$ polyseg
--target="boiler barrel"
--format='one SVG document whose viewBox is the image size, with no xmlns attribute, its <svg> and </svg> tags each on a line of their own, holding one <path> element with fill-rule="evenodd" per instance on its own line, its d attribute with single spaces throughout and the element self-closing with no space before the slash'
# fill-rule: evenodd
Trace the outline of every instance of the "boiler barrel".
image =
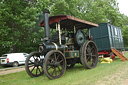
<svg viewBox="0 0 128 85">
<path fill-rule="evenodd" d="M 53 42 L 51 43 L 41 43 L 40 46 L 43 46 L 43 53 L 45 53 L 51 50 L 55 50 L 64 51 L 67 46 L 65 45 L 59 45 Z M 40 47 L 39 46 L 39 48 L 40 48 Z"/>
</svg>

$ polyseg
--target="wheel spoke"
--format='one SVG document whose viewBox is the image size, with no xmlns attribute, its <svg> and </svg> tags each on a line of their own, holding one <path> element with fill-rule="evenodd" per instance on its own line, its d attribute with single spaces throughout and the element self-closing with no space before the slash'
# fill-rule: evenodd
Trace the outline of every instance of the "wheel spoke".
<svg viewBox="0 0 128 85">
<path fill-rule="evenodd" d="M 56 59 L 58 60 L 59 56 L 59 54 Z"/>
<path fill-rule="evenodd" d="M 43 66 L 40 66 L 42 71 L 43 71 Z"/>
<path fill-rule="evenodd" d="M 43 66 L 41 65 L 40 66 L 43 70 Z"/>
<path fill-rule="evenodd" d="M 86 54 L 86 56 L 89 56 L 89 54 Z"/>
<path fill-rule="evenodd" d="M 58 68 L 61 73 L 60 67 L 59 69 L 59 65 L 58 67 Z"/>
<path fill-rule="evenodd" d="M 47 69 L 49 70 L 53 67 L 51 66 Z"/>
<path fill-rule="evenodd" d="M 57 63 L 56 53 L 54 53 L 55 60 Z"/>
<path fill-rule="evenodd" d="M 27 66 L 29 67 L 29 68 L 34 66 L 36 65 L 32 64 Z"/>
<path fill-rule="evenodd" d="M 87 63 L 89 61 L 90 57 L 88 57 L 87 59 Z"/>
<path fill-rule="evenodd" d="M 38 72 L 38 70 L 37 68 L 36 70 L 36 76 Z M 36 67 L 38 68 L 38 66 Z"/>
<path fill-rule="evenodd" d="M 43 71 L 43 66 L 41 65 L 40 66 L 40 67 Z"/>
<path fill-rule="evenodd" d="M 30 60 L 29 61 L 33 64 L 35 63 Z"/>
<path fill-rule="evenodd" d="M 62 60 L 58 62 L 60 63 L 64 60 L 62 59 Z"/>
<path fill-rule="evenodd" d="M 55 76 L 57 76 L 57 74 L 56 67 L 54 68 L 55 72 Z"/>
<path fill-rule="evenodd" d="M 40 59 L 39 63 L 40 61 L 40 64 L 43 64 L 43 59 Z"/>
<path fill-rule="evenodd" d="M 52 77 L 53 76 L 55 71 L 55 66 L 54 69 L 52 73 Z"/>
<path fill-rule="evenodd" d="M 92 65 L 92 61 L 90 61 L 89 65 L 91 66 Z"/>
<path fill-rule="evenodd" d="M 89 53 L 88 47 L 87 49 L 87 53 Z"/>
<path fill-rule="evenodd" d="M 91 48 L 89 44 L 87 47 L 87 51 L 89 54 L 91 50 L 89 49 Z"/>
<path fill-rule="evenodd" d="M 92 47 L 90 51 L 93 52 L 94 50 L 93 51 L 94 47 Z"/>
<path fill-rule="evenodd" d="M 97 55 L 92 55 L 94 57 Z"/>
<path fill-rule="evenodd" d="M 38 57 L 36 57 L 37 62 L 38 61 Z"/>
<path fill-rule="evenodd" d="M 35 65 L 31 71 L 31 74 L 35 68 Z"/>
<path fill-rule="evenodd" d="M 95 65 L 94 61 L 93 63 L 92 61 L 92 65 Z"/>
<path fill-rule="evenodd" d="M 37 65 L 37 68 L 39 71 L 41 73 L 40 69 Z"/>
<path fill-rule="evenodd" d="M 88 62 L 89 66 L 92 62 L 91 59 L 89 59 Z"/>
<path fill-rule="evenodd" d="M 63 67 L 64 66 L 60 65 L 62 68 L 63 70 Z"/>
<path fill-rule="evenodd" d="M 34 60 L 36 60 L 34 56 L 33 55 Z"/>
<path fill-rule="evenodd" d="M 52 63 L 49 62 L 51 61 L 48 61 L 48 65 L 55 65 Z"/>
<path fill-rule="evenodd" d="M 52 58 L 48 58 L 48 61 L 52 60 Z"/>
</svg>

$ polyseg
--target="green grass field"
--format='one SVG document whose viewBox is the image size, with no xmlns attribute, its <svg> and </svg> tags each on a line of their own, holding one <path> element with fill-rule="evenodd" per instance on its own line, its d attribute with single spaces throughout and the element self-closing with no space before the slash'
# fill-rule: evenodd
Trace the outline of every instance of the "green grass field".
<svg viewBox="0 0 128 85">
<path fill-rule="evenodd" d="M 119 73 L 121 69 L 122 70 L 128 66 L 128 61 L 125 62 L 121 61 L 118 57 L 116 57 L 115 61 L 109 64 L 102 64 L 99 62 L 96 68 L 92 69 L 84 69 L 84 67 L 83 66 L 79 64 L 75 65 L 75 67 L 70 69 L 67 69 L 65 73 L 61 78 L 53 80 L 49 80 L 45 75 L 35 78 L 31 78 L 25 71 L 14 73 L 6 75 L 4 75 L 0 76 L 0 85 L 97 85 L 98 81 L 99 82 L 103 83 L 108 81 L 109 82 L 113 82 L 114 80 L 115 79 L 111 80 L 109 80 L 113 78 L 106 78 L 112 75 L 113 76 L 118 73 Z M 106 83 L 108 84 L 102 84 L 105 85 L 114 85 L 116 84 Z M 127 79 L 128 77 L 128 76 L 124 76 L 124 77 L 122 76 L 123 79 Z M 128 73 L 124 73 L 123 75 L 128 75 Z M 127 56 L 128 56 L 128 52 L 127 54 L 124 55 Z M 125 69 L 125 71 L 127 70 L 128 72 L 128 69 Z M 116 85 L 119 85 L 117 83 Z M 115 80 L 116 82 L 116 79 Z M 104 82 L 101 82 L 102 81 Z"/>
<path fill-rule="evenodd" d="M 2 69 L 3 68 L 0 64 L 0 69 Z"/>
</svg>

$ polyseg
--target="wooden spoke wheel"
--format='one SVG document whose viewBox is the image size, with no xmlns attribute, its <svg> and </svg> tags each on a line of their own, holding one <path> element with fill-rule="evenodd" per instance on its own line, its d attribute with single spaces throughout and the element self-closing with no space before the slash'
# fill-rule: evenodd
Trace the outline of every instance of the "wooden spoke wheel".
<svg viewBox="0 0 128 85">
<path fill-rule="evenodd" d="M 32 52 L 27 58 L 25 64 L 25 69 L 28 75 L 32 77 L 36 77 L 40 76 L 44 74 L 43 67 L 43 58 L 42 58 L 40 53 L 38 52 Z"/>
<path fill-rule="evenodd" d="M 57 50 L 52 50 L 48 52 L 45 57 L 44 62 L 44 72 L 49 79 L 54 79 L 58 78 L 62 76 L 66 70 L 66 60 L 62 52 L 61 52 Z"/>
<path fill-rule="evenodd" d="M 97 48 L 94 42 L 92 41 L 88 41 L 83 44 L 83 45 L 80 49 L 80 58 L 81 62 L 85 68 L 90 69 L 96 67 L 96 66 L 98 62 L 98 53 Z"/>
</svg>

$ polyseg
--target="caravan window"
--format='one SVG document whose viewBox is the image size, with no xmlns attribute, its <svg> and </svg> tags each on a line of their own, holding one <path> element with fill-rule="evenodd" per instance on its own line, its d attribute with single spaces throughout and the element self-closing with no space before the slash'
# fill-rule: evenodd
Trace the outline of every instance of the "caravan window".
<svg viewBox="0 0 128 85">
<path fill-rule="evenodd" d="M 115 35 L 117 35 L 117 29 L 118 28 L 114 27 Z"/>
</svg>

